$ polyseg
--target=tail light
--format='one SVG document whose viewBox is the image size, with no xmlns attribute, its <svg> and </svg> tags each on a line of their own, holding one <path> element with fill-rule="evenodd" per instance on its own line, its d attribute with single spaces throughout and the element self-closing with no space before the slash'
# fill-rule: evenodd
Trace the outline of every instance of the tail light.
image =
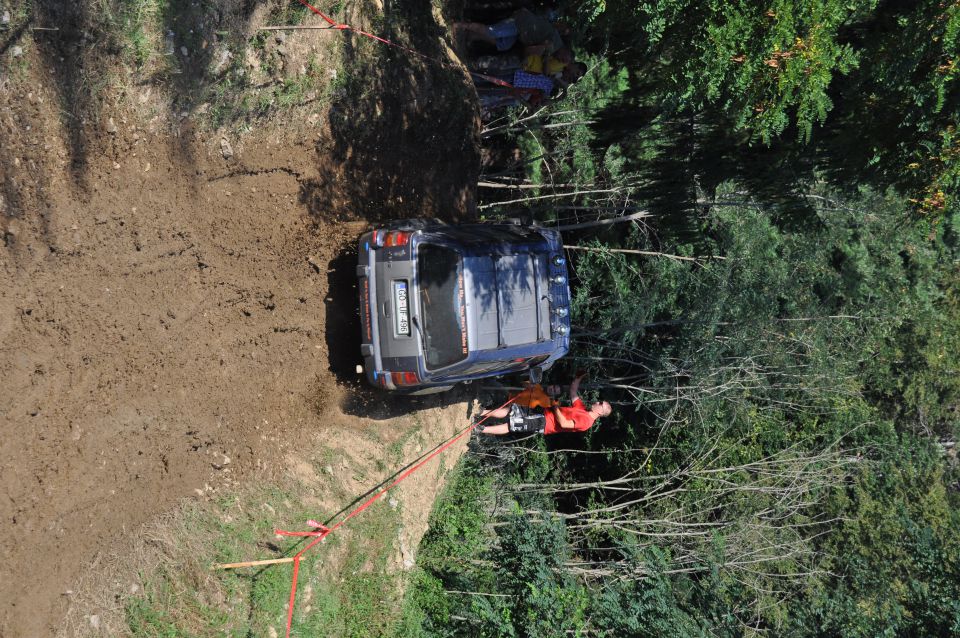
<svg viewBox="0 0 960 638">
<path fill-rule="evenodd" d="M 376 245 L 383 247 L 388 247 L 403 246 L 408 244 L 412 233 L 401 231 L 376 231 L 374 238 Z"/>
<path fill-rule="evenodd" d="M 394 385 L 397 386 L 414 385 L 420 382 L 416 372 L 391 372 L 391 379 Z"/>
</svg>

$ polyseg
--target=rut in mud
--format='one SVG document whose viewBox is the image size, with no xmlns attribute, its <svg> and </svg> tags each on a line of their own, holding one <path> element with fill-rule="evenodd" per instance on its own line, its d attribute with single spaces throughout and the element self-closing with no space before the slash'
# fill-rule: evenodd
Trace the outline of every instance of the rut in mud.
<svg viewBox="0 0 960 638">
<path fill-rule="evenodd" d="M 64 75 L 38 69 L 28 82 L 0 85 L 0 180 L 4 185 L 0 213 L 0 421 L 2 480 L 0 495 L 0 636 L 42 635 L 53 632 L 69 603 L 68 591 L 85 562 L 184 497 L 209 495 L 251 477 L 269 477 L 296 445 L 299 432 L 321 428 L 332 419 L 389 418 L 403 411 L 349 384 L 357 342 L 353 241 L 373 221 L 411 216 L 469 217 L 478 165 L 475 120 L 451 117 L 449 106 L 410 79 L 392 83 L 404 92 L 382 93 L 331 117 L 325 129 L 291 126 L 267 128 L 224 146 L 219 135 L 193 132 L 188 120 L 161 131 L 122 113 L 74 129 L 58 111 L 65 98 Z"/>
</svg>

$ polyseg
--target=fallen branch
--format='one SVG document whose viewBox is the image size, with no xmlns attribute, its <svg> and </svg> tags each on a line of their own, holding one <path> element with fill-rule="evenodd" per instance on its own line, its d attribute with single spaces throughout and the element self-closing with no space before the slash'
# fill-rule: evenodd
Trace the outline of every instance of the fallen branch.
<svg viewBox="0 0 960 638">
<path fill-rule="evenodd" d="M 507 184 L 483 181 L 478 181 L 478 187 L 509 189 L 536 189 L 559 188 L 574 188 L 589 187 L 594 185 L 584 185 L 572 183 L 556 184 L 523 184 L 519 183 Z"/>
<path fill-rule="evenodd" d="M 595 123 L 595 120 L 578 120 L 580 121 L 565 122 L 517 127 L 515 124 L 506 125 L 484 130 L 480 133 L 481 138 L 488 138 L 500 133 L 505 132 L 515 133 L 533 130 L 554 129 L 568 127 L 582 124 L 587 125 Z"/>
<path fill-rule="evenodd" d="M 290 563 L 294 561 L 296 557 L 282 557 L 284 558 L 257 560 L 253 561 L 247 561 L 235 563 L 217 564 L 210 567 L 211 571 L 220 570 L 241 568 L 275 564 Z"/>
<path fill-rule="evenodd" d="M 500 202 L 489 203 L 478 206 L 478 210 L 488 209 L 492 207 L 525 202 L 549 199 L 555 199 L 580 196 L 580 195 L 617 193 L 628 187 L 624 186 L 615 188 L 579 191 L 568 193 L 552 194 L 516 199 Z M 644 216 L 649 216 L 649 212 L 648 214 Z"/>
<path fill-rule="evenodd" d="M 599 247 L 588 247 L 582 246 L 564 245 L 564 249 L 597 252 L 607 252 L 633 254 L 664 257 L 675 260 L 695 262 L 702 261 L 698 258 L 669 254 L 660 252 L 629 249 L 622 249 Z M 726 257 L 718 256 L 710 256 L 705 259 L 718 259 L 722 260 Z"/>
<path fill-rule="evenodd" d="M 594 227 L 607 225 L 625 222 L 643 218 L 652 217 L 653 215 L 647 211 L 640 211 L 632 214 L 614 218 L 568 225 L 562 225 L 555 227 L 556 230 L 563 231 Z"/>
</svg>

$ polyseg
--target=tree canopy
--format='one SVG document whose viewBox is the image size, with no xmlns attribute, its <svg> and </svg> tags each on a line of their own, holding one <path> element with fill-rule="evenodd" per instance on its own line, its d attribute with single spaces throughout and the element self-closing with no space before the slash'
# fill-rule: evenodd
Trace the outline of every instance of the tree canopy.
<svg viewBox="0 0 960 638">
<path fill-rule="evenodd" d="M 960 156 L 957 55 L 960 44 L 960 2 L 667 0 L 658 2 L 581 3 L 569 11 L 591 71 L 560 100 L 535 112 L 514 112 L 485 130 L 487 145 L 519 149 L 520 158 L 485 167 L 484 214 L 528 213 L 546 225 L 634 214 L 633 222 L 566 233 L 574 291 L 572 352 L 550 381 L 587 369 L 586 398 L 608 398 L 617 411 L 587 435 L 477 442 L 431 522 L 410 604 L 421 612 L 416 635 L 817 636 L 942 636 L 960 633 L 960 477 L 955 449 L 960 422 Z"/>
</svg>

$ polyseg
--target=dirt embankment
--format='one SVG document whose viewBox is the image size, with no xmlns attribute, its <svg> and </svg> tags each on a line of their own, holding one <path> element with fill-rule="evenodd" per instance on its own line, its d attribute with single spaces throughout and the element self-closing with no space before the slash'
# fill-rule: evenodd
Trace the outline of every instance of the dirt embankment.
<svg viewBox="0 0 960 638">
<path fill-rule="evenodd" d="M 388 418 L 399 411 L 341 385 L 355 361 L 357 338 L 352 243 L 366 225 L 381 218 L 425 215 L 449 218 L 469 214 L 477 162 L 470 122 L 456 122 L 462 131 L 437 130 L 441 98 L 424 95 L 417 105 L 378 97 L 364 110 L 381 114 L 372 124 L 334 122 L 318 136 L 315 129 L 269 129 L 223 143 L 218 135 L 195 135 L 187 120 L 157 133 L 121 113 L 83 125 L 83 157 L 65 126 L 54 84 L 39 76 L 28 82 L 0 84 L 0 237 L 0 468 L 0 636 L 48 635 L 69 605 L 68 591 L 87 560 L 183 497 L 209 495 L 249 476 L 268 477 L 296 446 L 300 433 L 325 427 L 327 416 Z M 369 147 L 359 147 L 349 132 L 361 129 Z"/>
</svg>

